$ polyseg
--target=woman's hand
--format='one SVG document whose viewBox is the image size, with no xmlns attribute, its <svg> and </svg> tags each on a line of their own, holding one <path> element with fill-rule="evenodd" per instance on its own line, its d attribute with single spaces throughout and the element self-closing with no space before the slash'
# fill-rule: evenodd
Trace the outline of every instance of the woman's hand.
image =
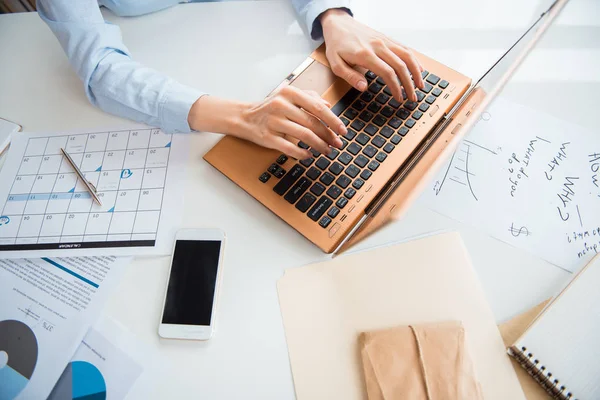
<svg viewBox="0 0 600 400">
<path fill-rule="evenodd" d="M 328 154 L 331 150 L 330 146 L 341 148 L 343 144 L 338 135 L 345 135 L 347 131 L 343 123 L 330 109 L 331 105 L 321 98 L 317 93 L 298 89 L 292 86 L 285 86 L 278 91 L 260 102 L 253 104 L 241 103 L 208 96 L 203 96 L 194 103 L 188 117 L 188 122 L 193 130 L 230 134 L 253 142 L 264 147 L 275 149 L 298 159 L 313 157 L 310 152 L 297 146 L 291 141 L 296 140 L 302 141 L 321 153 Z"/>
<path fill-rule="evenodd" d="M 367 89 L 367 82 L 364 76 L 352 68 L 357 65 L 372 71 L 384 79 L 391 90 L 395 99 L 399 101 L 403 100 L 399 79 L 406 92 L 408 98 L 413 101 L 417 101 L 414 85 L 411 79 L 411 74 L 417 87 L 423 88 L 424 84 L 421 74 L 423 69 L 416 58 L 409 49 L 395 42 L 384 35 L 358 22 L 345 11 L 338 9 L 329 9 L 320 16 L 326 47 L 326 55 L 334 73 L 358 90 L 363 91 Z"/>
</svg>

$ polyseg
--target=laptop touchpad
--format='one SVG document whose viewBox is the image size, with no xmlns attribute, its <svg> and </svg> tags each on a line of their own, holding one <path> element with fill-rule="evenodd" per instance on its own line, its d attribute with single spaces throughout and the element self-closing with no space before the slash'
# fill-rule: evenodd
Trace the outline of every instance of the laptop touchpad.
<svg viewBox="0 0 600 400">
<path fill-rule="evenodd" d="M 328 88 L 335 82 L 337 78 L 333 73 L 330 68 L 325 66 L 318 61 L 314 61 L 311 65 L 304 70 L 291 84 L 291 85 L 304 90 L 312 90 L 316 92 L 320 95 L 323 95 Z"/>
</svg>

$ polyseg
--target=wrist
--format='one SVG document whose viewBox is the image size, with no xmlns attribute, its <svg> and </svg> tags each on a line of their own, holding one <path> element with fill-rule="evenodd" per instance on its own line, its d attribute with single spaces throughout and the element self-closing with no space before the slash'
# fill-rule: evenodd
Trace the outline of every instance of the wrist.
<svg viewBox="0 0 600 400">
<path fill-rule="evenodd" d="M 246 110 L 250 108 L 249 104 L 242 102 L 218 98 L 213 96 L 206 95 L 199 98 L 192 106 L 188 115 L 188 123 L 193 130 L 227 134 L 238 136 L 244 131 L 245 122 L 244 115 Z"/>
<path fill-rule="evenodd" d="M 341 19 L 352 18 L 352 17 L 345 9 L 339 8 L 334 8 L 324 11 L 319 17 L 319 21 L 324 30 L 333 25 L 335 25 L 336 21 Z"/>
</svg>

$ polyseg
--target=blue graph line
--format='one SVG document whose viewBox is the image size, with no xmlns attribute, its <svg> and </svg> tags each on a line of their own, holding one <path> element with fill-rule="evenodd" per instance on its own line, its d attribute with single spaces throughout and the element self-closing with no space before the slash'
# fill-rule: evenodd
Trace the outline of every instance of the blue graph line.
<svg viewBox="0 0 600 400">
<path fill-rule="evenodd" d="M 99 285 L 78 274 L 48 258 L 42 257 L 42 261 L 43 260 L 75 277 L 94 287 L 98 289 Z"/>
</svg>

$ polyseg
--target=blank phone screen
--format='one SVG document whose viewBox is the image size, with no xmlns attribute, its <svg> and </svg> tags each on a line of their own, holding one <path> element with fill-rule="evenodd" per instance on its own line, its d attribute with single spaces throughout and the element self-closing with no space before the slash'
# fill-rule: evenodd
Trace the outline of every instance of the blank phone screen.
<svg viewBox="0 0 600 400">
<path fill-rule="evenodd" d="M 210 325 L 216 283 L 221 241 L 176 240 L 176 242 L 163 315 L 162 323 L 167 324 L 200 325 Z"/>
</svg>

